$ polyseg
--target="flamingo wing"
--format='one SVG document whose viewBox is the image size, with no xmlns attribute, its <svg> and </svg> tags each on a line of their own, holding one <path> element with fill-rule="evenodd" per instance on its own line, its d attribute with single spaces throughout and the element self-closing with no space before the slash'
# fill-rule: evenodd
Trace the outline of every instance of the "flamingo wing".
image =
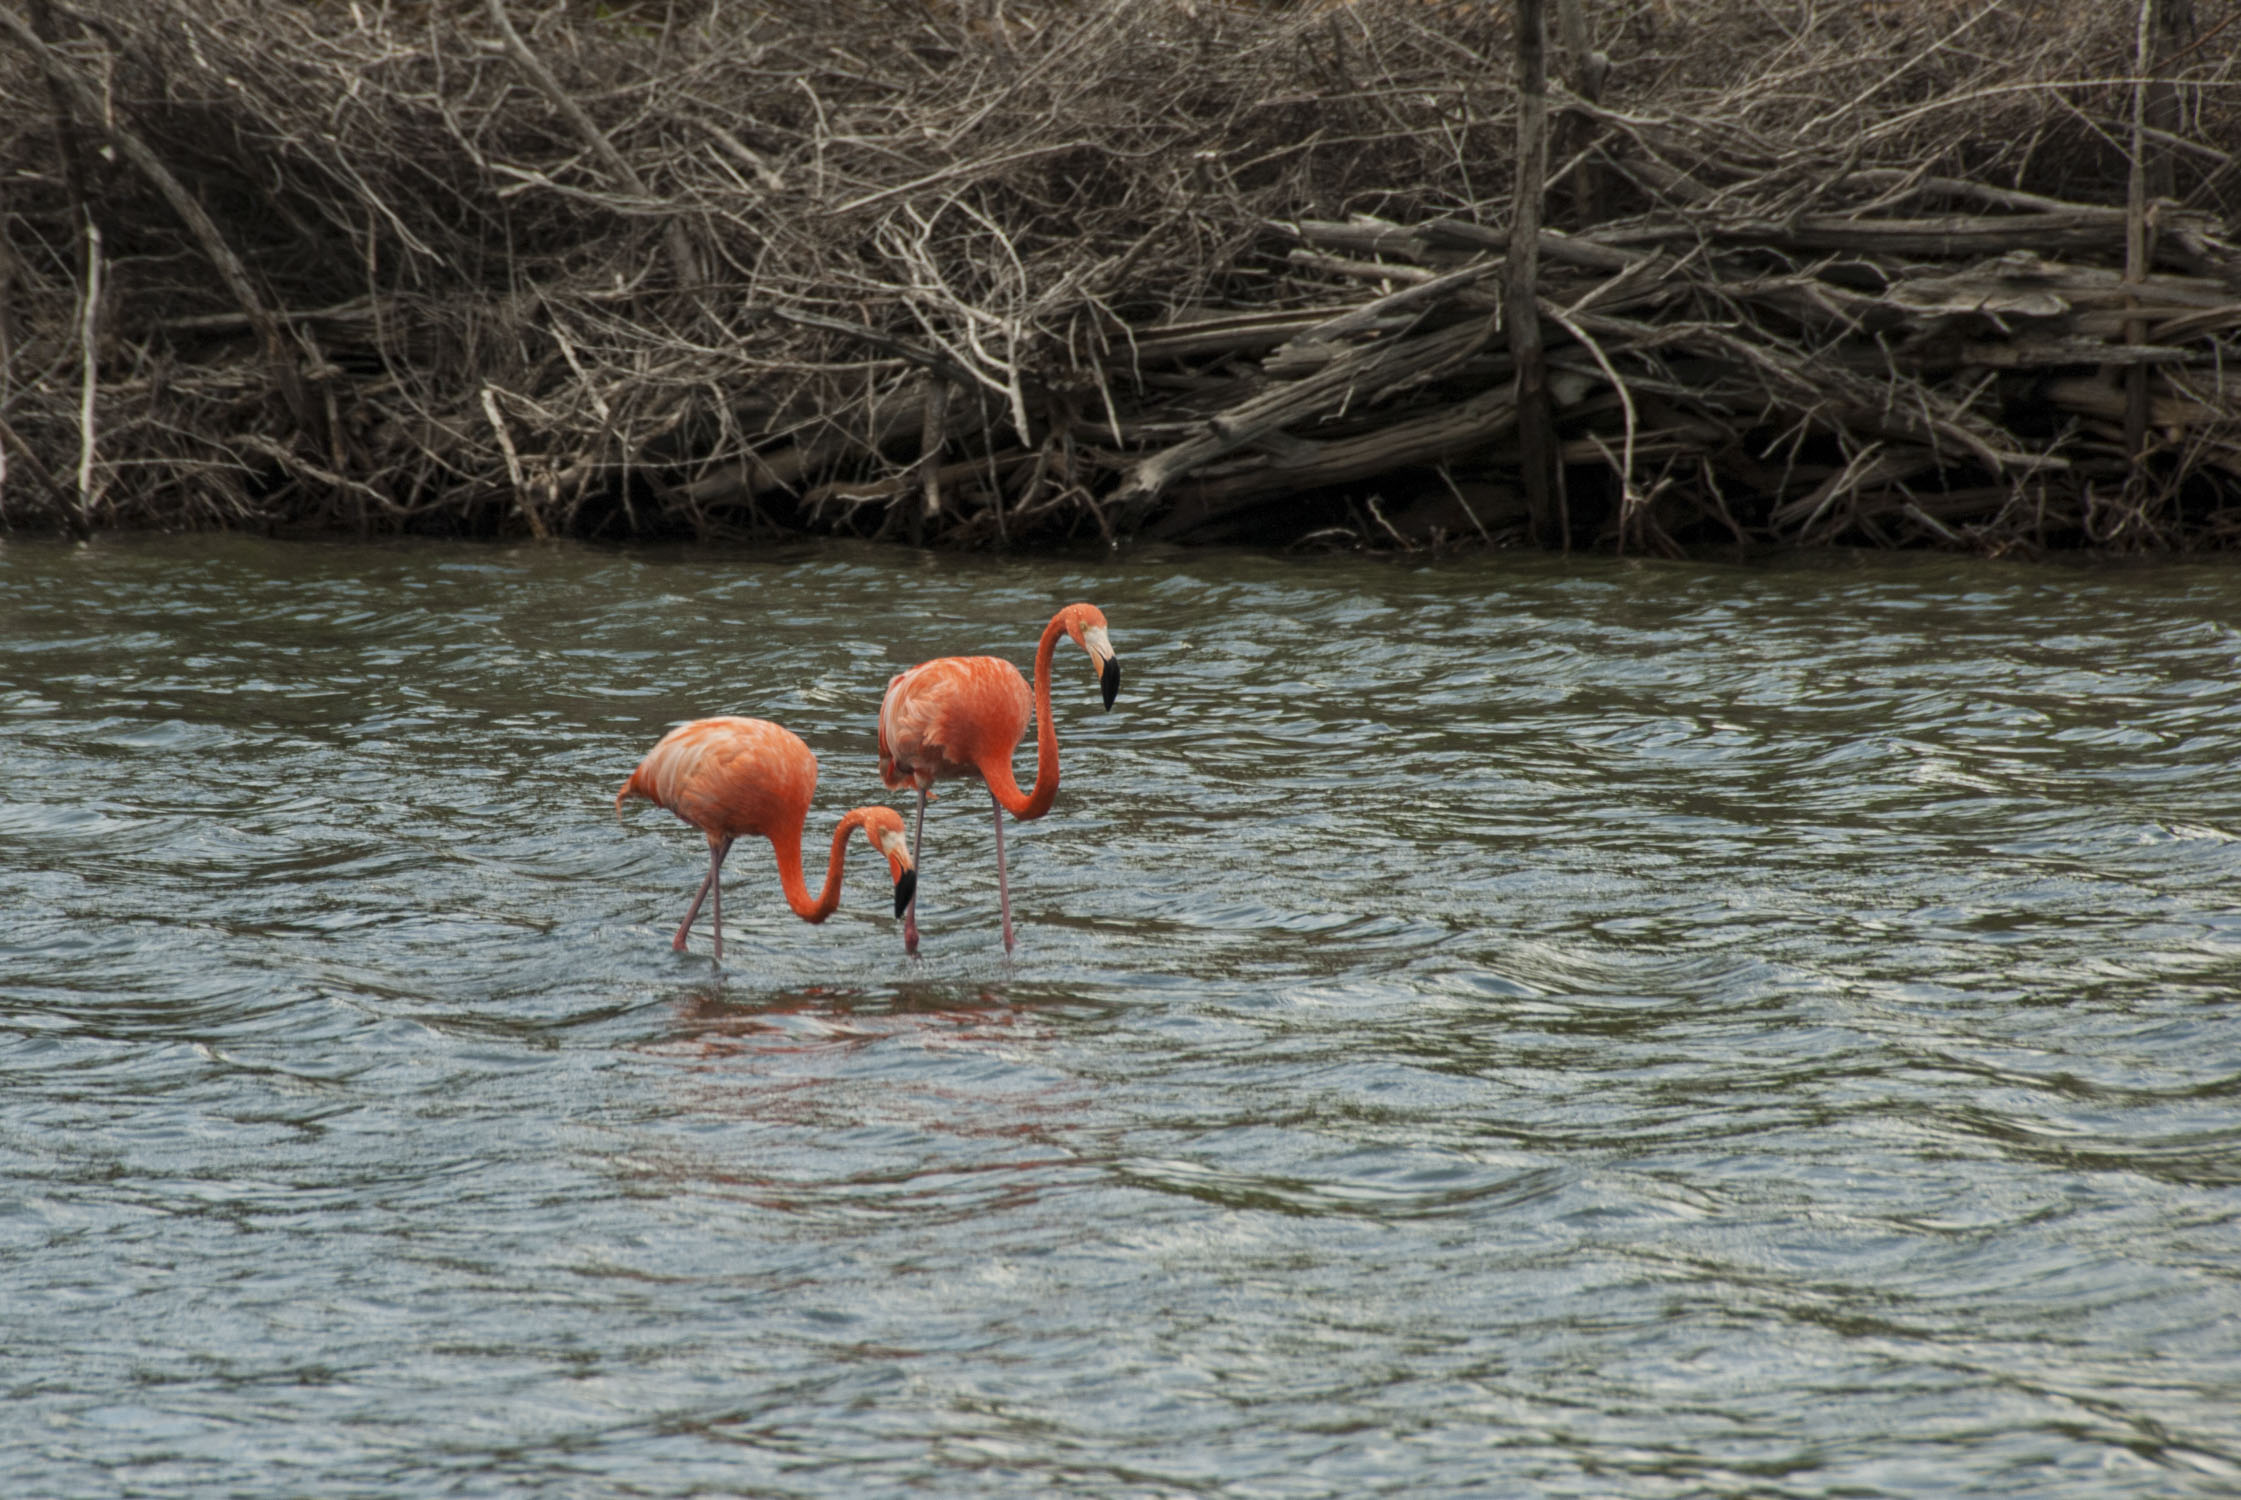
<svg viewBox="0 0 2241 1500">
<path fill-rule="evenodd" d="M 891 678 L 879 715 L 879 754 L 882 779 L 890 788 L 924 787 L 940 777 L 979 772 L 990 759 L 1008 761 L 1031 720 L 1033 700 L 1023 677 L 1010 663 L 992 657 L 950 657 L 927 662 Z"/>
<path fill-rule="evenodd" d="M 797 831 L 807 811 L 817 779 L 817 760 L 800 738 L 779 725 L 759 719 L 720 717 L 689 722 L 671 731 L 648 753 L 618 796 L 618 805 L 633 794 L 645 797 L 716 838 L 771 834 L 791 827 Z"/>
</svg>

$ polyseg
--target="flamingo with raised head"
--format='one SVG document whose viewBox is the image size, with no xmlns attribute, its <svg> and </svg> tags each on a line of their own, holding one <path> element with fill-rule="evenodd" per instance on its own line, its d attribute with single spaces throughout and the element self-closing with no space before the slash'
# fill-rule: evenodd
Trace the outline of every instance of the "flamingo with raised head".
<svg viewBox="0 0 2241 1500">
<path fill-rule="evenodd" d="M 1120 671 L 1101 611 L 1085 602 L 1061 608 L 1042 632 L 1035 659 L 1033 697 L 1021 675 L 1009 662 L 993 657 L 947 657 L 923 663 L 891 678 L 879 715 L 879 753 L 882 778 L 890 788 L 916 787 L 919 801 L 910 849 L 915 869 L 928 794 L 934 782 L 948 777 L 977 776 L 985 782 L 993 802 L 1004 948 L 1008 955 L 1014 948 L 1003 831 L 1005 811 L 1024 821 L 1041 817 L 1051 809 L 1060 781 L 1057 738 L 1051 712 L 1051 668 L 1058 639 L 1067 635 L 1089 655 L 1107 711 L 1119 693 Z M 1012 757 L 1032 714 L 1037 726 L 1037 773 L 1031 790 L 1021 792 L 1012 767 Z M 903 907 L 905 951 L 916 953 L 918 941 L 914 898 Z"/>
<path fill-rule="evenodd" d="M 856 807 L 844 813 L 834 834 L 822 893 L 812 901 L 804 880 L 801 840 L 819 769 L 815 757 L 799 737 L 778 724 L 754 718 L 716 717 L 686 723 L 667 733 L 645 757 L 615 797 L 618 817 L 629 798 L 641 795 L 704 832 L 710 849 L 709 869 L 672 943 L 682 953 L 703 900 L 713 894 L 714 958 L 722 960 L 720 869 L 736 837 L 766 836 L 774 848 L 785 898 L 796 915 L 813 924 L 825 921 L 839 905 L 847 839 L 860 826 L 875 849 L 887 858 L 894 880 L 895 912 L 902 916 L 915 894 L 915 858 L 905 846 L 902 816 L 889 807 Z"/>
</svg>

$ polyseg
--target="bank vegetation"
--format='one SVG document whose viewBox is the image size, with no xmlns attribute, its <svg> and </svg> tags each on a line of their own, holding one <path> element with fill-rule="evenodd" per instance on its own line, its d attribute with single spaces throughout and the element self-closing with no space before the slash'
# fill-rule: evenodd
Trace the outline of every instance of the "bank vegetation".
<svg viewBox="0 0 2241 1500">
<path fill-rule="evenodd" d="M 974 548 L 1156 539 L 1418 549 L 1507 542 L 1665 553 L 1705 544 L 1934 546 L 1987 552 L 2224 547 L 2241 536 L 2241 0 L 1586 0 L 1580 4 L 1419 0 L 1291 5 L 1193 0 L 0 0 L 0 528 L 158 527 L 621 538 L 848 534 Z"/>
</svg>

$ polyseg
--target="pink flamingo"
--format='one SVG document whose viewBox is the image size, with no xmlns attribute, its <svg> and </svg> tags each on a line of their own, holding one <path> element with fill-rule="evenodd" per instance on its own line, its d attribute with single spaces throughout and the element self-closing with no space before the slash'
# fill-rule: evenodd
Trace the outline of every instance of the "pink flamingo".
<svg viewBox="0 0 2241 1500">
<path fill-rule="evenodd" d="M 1052 807 L 1060 782 L 1057 738 L 1051 712 L 1051 669 L 1057 641 L 1066 634 L 1088 654 L 1108 711 L 1118 694 L 1121 675 L 1102 612 L 1085 602 L 1059 609 L 1043 632 L 1035 657 L 1033 695 L 1015 666 L 993 657 L 948 657 L 927 662 L 891 678 L 878 718 L 881 777 L 890 788 L 916 787 L 919 799 L 910 852 L 915 866 L 929 791 L 935 781 L 952 776 L 977 776 L 985 782 L 993 802 L 1005 953 L 1015 948 L 1003 835 L 1004 811 L 1022 820 L 1040 818 Z M 1037 770 L 1032 790 L 1021 792 L 1011 762 L 1032 713 L 1037 725 Z M 902 908 L 906 951 L 916 953 L 915 896 Z"/>
<path fill-rule="evenodd" d="M 642 796 L 705 832 L 710 852 L 709 870 L 672 942 L 681 953 L 703 900 L 713 893 L 714 957 L 722 960 L 720 869 L 736 837 L 750 835 L 768 837 L 775 852 L 784 894 L 791 909 L 806 922 L 822 923 L 838 908 L 848 834 L 861 826 L 871 844 L 888 859 L 894 881 L 896 914 L 903 914 L 915 895 L 915 859 L 905 848 L 901 815 L 888 807 L 858 807 L 846 811 L 834 833 L 823 891 L 813 902 L 804 881 L 801 840 L 819 768 L 813 754 L 799 737 L 776 723 L 752 718 L 716 717 L 685 723 L 665 735 L 640 763 L 615 797 L 618 816 L 629 797 Z"/>
</svg>

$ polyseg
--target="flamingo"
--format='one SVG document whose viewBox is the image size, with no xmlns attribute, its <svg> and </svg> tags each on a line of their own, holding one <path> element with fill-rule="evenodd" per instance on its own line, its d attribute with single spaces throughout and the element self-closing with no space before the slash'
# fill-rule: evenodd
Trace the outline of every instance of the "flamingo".
<svg viewBox="0 0 2241 1500">
<path fill-rule="evenodd" d="M 994 814 L 1004 948 L 1008 955 L 1014 947 L 1003 833 L 1004 812 L 1024 821 L 1044 816 L 1053 804 L 1060 781 L 1057 739 L 1051 713 L 1051 666 L 1060 635 L 1070 636 L 1089 656 L 1108 711 L 1119 693 L 1120 673 L 1101 610 L 1082 602 L 1060 609 L 1043 631 L 1035 657 L 1032 701 L 1024 678 L 1009 662 L 993 657 L 946 657 L 923 663 L 891 678 L 880 709 L 878 738 L 881 776 L 889 788 L 915 787 L 919 798 L 910 854 L 915 868 L 930 788 L 939 779 L 955 776 L 980 776 L 990 792 Z M 1020 791 L 1011 765 L 1014 752 L 1029 720 L 1031 708 L 1037 727 L 1036 778 L 1031 791 Z M 902 909 L 906 952 L 918 951 L 914 896 Z"/>
<path fill-rule="evenodd" d="M 628 798 L 642 796 L 705 832 L 710 852 L 709 870 L 672 942 L 681 953 L 703 900 L 713 892 L 714 958 L 722 960 L 720 869 L 736 837 L 747 835 L 767 836 L 775 850 L 783 891 L 790 908 L 807 923 L 823 923 L 839 905 L 846 846 L 850 833 L 859 826 L 892 868 L 897 916 L 907 909 L 915 892 L 915 859 L 904 846 L 902 817 L 889 807 L 856 807 L 844 813 L 835 831 L 823 891 L 813 902 L 804 882 L 801 841 L 818 770 L 816 758 L 800 738 L 778 724 L 758 719 L 725 716 L 691 721 L 670 731 L 650 751 L 618 792 L 614 803 L 619 817 Z"/>
</svg>

